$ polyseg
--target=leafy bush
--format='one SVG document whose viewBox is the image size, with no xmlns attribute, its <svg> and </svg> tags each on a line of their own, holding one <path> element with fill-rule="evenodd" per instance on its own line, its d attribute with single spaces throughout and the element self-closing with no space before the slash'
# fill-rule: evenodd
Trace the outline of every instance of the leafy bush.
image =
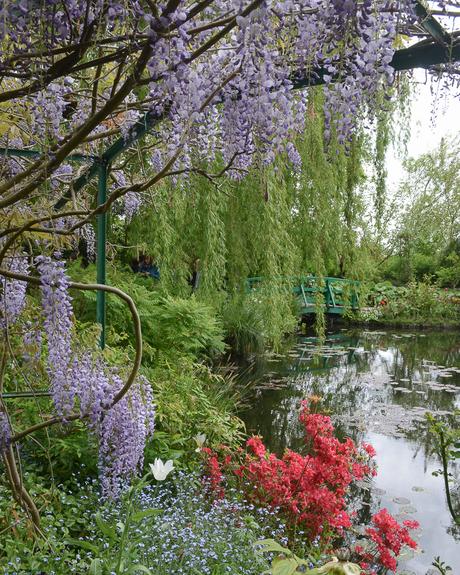
<svg viewBox="0 0 460 575">
<path fill-rule="evenodd" d="M 228 299 L 225 303 L 222 310 L 222 318 L 226 336 L 233 350 L 243 355 L 247 355 L 251 352 L 262 352 L 266 343 L 264 332 L 264 322 L 260 307 L 254 305 L 253 299 L 241 294 Z"/>
<path fill-rule="evenodd" d="M 25 483 L 40 506 L 46 506 L 46 512 L 42 517 L 41 529 L 42 537 L 36 537 L 27 520 L 11 497 L 10 491 L 0 483 L 0 530 L 1 534 L 0 557 L 0 564 L 3 568 L 2 575 L 27 575 L 43 573 L 47 575 L 62 575 L 87 573 L 91 556 L 86 549 L 77 553 L 73 547 L 69 547 L 66 541 L 70 538 L 78 538 L 95 530 L 94 510 L 100 506 L 100 498 L 95 481 L 88 480 L 83 484 L 78 482 L 74 475 L 67 486 L 55 486 L 51 489 L 46 488 L 48 481 L 35 474 L 26 472 L 24 476 Z"/>
<path fill-rule="evenodd" d="M 457 288 L 460 284 L 460 255 L 454 252 L 453 252 L 444 258 L 443 265 L 436 272 L 439 281 L 441 286 L 445 286 Z"/>
<path fill-rule="evenodd" d="M 260 437 L 251 437 L 246 443 L 246 452 L 242 453 L 224 449 L 222 463 L 210 448 L 203 448 L 213 489 L 217 496 L 223 496 L 222 473 L 227 472 L 236 477 L 247 498 L 256 505 L 276 508 L 292 531 L 302 527 L 311 541 L 323 532 L 338 533 L 351 526 L 351 519 L 346 510 L 346 494 L 353 481 L 376 475 L 372 458 L 376 453 L 370 445 L 364 444 L 359 449 L 349 437 L 342 443 L 335 436 L 330 417 L 312 412 L 307 402 L 303 402 L 299 418 L 305 429 L 305 444 L 310 452 L 305 456 L 287 449 L 281 459 L 267 450 Z"/>
<path fill-rule="evenodd" d="M 243 354 L 251 352 L 261 352 L 267 346 L 279 348 L 285 335 L 293 332 L 298 320 L 298 311 L 289 286 L 280 285 L 266 281 L 249 293 L 232 295 L 224 304 L 222 310 L 223 323 L 228 340 L 236 351 Z"/>
<path fill-rule="evenodd" d="M 205 433 L 211 443 L 227 443 L 234 445 L 242 439 L 244 426 L 240 419 L 234 416 L 240 397 L 240 393 L 234 379 L 213 373 L 208 367 L 194 363 L 187 357 L 176 357 L 173 363 L 163 357 L 155 369 L 148 370 L 149 379 L 153 384 L 157 409 L 156 420 L 158 428 L 176 440 L 180 437 L 189 442 L 196 434 Z"/>
<path fill-rule="evenodd" d="M 186 354 L 198 357 L 220 354 L 225 349 L 223 328 L 216 318 L 215 310 L 193 297 L 187 298 L 176 298 L 163 294 L 160 287 L 151 280 L 130 272 L 112 268 L 109 274 L 109 282 L 124 291 L 132 297 L 139 312 L 146 351 L 145 360 L 150 362 L 159 352 L 169 354 Z M 132 323 L 129 311 L 120 299 L 108 296 L 107 301 L 107 326 L 112 329 L 112 342 L 124 334 L 132 335 Z M 94 292 L 85 291 L 76 293 L 74 301 L 75 315 L 82 321 L 95 321 L 96 297 Z M 95 267 L 91 266 L 83 270 L 76 263 L 69 271 L 73 277 L 81 281 L 92 282 L 95 277 Z"/>
<path fill-rule="evenodd" d="M 137 488 L 129 490 L 118 504 L 101 504 L 94 483 L 79 484 L 74 480 L 71 489 L 60 488 L 48 494 L 48 510 L 43 521 L 43 537 L 35 540 L 22 521 L 15 521 L 13 529 L 9 529 L 7 521 L 17 516 L 11 507 L 8 493 L 0 486 L 0 528 L 7 528 L 7 534 L 3 533 L 0 561 L 4 568 L 3 575 L 26 575 L 42 573 L 49 575 L 61 575 L 89 573 L 103 575 L 129 575 L 141 574 L 160 575 L 174 573 L 185 575 L 207 574 L 220 575 L 237 573 L 241 575 L 259 575 L 269 564 L 254 550 L 254 543 L 273 530 L 267 513 L 251 514 L 251 508 L 237 501 L 237 493 L 229 493 L 227 498 L 215 505 L 207 496 L 197 475 L 178 473 L 171 481 L 150 485 L 141 483 Z M 283 527 L 279 525 L 274 534 L 283 539 Z M 27 478 L 38 482 L 39 478 Z"/>
<path fill-rule="evenodd" d="M 307 558 L 287 552 L 271 540 L 260 542 L 267 551 L 281 552 L 283 556 L 273 563 L 270 573 L 274 575 L 284 573 L 294 574 L 297 570 L 318 575 L 330 573 L 357 574 L 361 572 L 357 565 L 351 565 L 347 560 L 324 565 L 311 571 L 307 569 L 315 543 L 319 542 L 323 552 L 331 552 L 336 543 L 345 544 L 348 557 L 361 565 L 363 574 L 373 575 L 396 570 L 398 557 L 406 546 L 415 549 L 417 545 L 408 532 L 419 527 L 416 521 L 407 520 L 400 524 L 383 508 L 371 517 L 371 523 L 363 531 L 362 539 L 366 549 L 356 537 L 356 531 L 351 530 L 353 514 L 348 513 L 348 495 L 353 484 L 376 475 L 374 463 L 375 450 L 368 444 L 357 445 L 348 437 L 343 443 L 336 438 L 330 417 L 313 411 L 316 401 L 309 403 L 303 402 L 299 418 L 305 429 L 305 443 L 308 453 L 304 455 L 287 449 L 281 458 L 268 451 L 260 437 L 251 437 L 246 443 L 246 450 L 232 450 L 222 446 L 217 452 L 206 447 L 202 449 L 206 463 L 210 489 L 217 501 L 225 497 L 229 485 L 236 484 L 242 491 L 247 499 L 257 507 L 265 507 L 275 512 L 285 523 L 290 545 L 297 549 L 299 534 L 303 534 L 302 539 L 310 543 L 310 547 L 306 547 Z"/>
<path fill-rule="evenodd" d="M 450 321 L 460 320 L 459 308 L 445 290 L 441 290 L 436 284 L 431 282 L 431 278 L 427 275 L 423 281 L 412 281 L 403 287 L 396 287 L 387 282 L 375 285 L 373 289 L 369 292 L 368 299 L 369 304 L 379 311 L 378 316 L 379 321 L 424 323 L 429 324 Z"/>
<path fill-rule="evenodd" d="M 193 297 L 185 299 L 166 296 L 159 299 L 156 305 L 154 318 L 147 316 L 146 311 L 142 310 L 140 315 L 144 323 L 151 322 L 152 324 L 146 338 L 153 347 L 164 352 L 171 350 L 195 356 L 220 354 L 225 350 L 223 329 L 217 320 L 214 311 L 208 306 L 200 302 Z"/>
</svg>

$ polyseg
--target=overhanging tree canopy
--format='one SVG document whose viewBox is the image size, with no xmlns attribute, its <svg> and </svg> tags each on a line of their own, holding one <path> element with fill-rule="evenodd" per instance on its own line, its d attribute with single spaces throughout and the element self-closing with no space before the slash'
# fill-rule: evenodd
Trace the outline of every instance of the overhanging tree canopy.
<svg viewBox="0 0 460 575">
<path fill-rule="evenodd" d="M 98 370 L 71 345 L 69 306 L 61 307 L 69 288 L 108 290 L 100 286 L 69 285 L 60 266 L 46 255 L 54 251 L 53 237 L 90 233 L 88 226 L 96 215 L 102 216 L 118 198 L 123 198 L 126 214 L 133 214 L 142 202 L 155 195 L 155 186 L 167 177 L 177 178 L 177 185 L 187 186 L 187 177 L 193 173 L 214 181 L 226 173 L 238 181 L 252 168 L 270 165 L 281 151 L 299 168 L 302 160 L 293 142 L 308 121 L 308 90 L 293 89 L 324 84 L 324 139 L 332 146 L 346 146 L 364 116 L 382 110 L 382 101 L 390 94 L 396 71 L 418 67 L 442 69 L 455 80 L 459 48 L 456 32 L 445 33 L 422 2 L 377 0 L 206 0 L 192 1 L 118 0 L 4 0 L 0 10 L 0 144 L 4 150 L 0 188 L 0 275 L 4 278 L 2 297 L 2 328 L 7 335 L 22 311 L 26 283 L 38 283 L 30 274 L 28 259 L 22 255 L 25 240 L 35 240 L 30 251 L 44 254 L 38 262 L 47 321 L 33 330 L 44 330 L 48 342 L 51 389 L 59 415 L 37 425 L 45 427 L 70 418 L 89 419 L 104 440 L 107 429 L 101 425 L 108 420 L 114 447 L 123 449 L 121 425 L 137 420 L 130 410 L 141 402 L 122 403 L 127 393 L 143 387 L 132 388 L 141 352 L 139 336 L 135 366 L 124 385 L 105 367 Z M 2 446 L 8 446 L 5 457 L 15 492 L 33 517 L 36 509 L 16 481 L 13 444 L 38 427 L 12 434 L 1 402 Z M 129 459 L 122 469 L 112 467 L 107 452 L 102 467 L 116 484 L 118 475 L 129 475 L 138 464 L 147 424 L 135 429 L 137 460 Z M 99 172 L 105 190 L 105 179 L 111 175 L 111 194 L 106 198 L 87 183 Z M 441 1 L 432 3 L 446 20 L 454 16 L 457 3 Z M 403 49 L 401 34 L 423 39 Z M 86 376 L 89 384 L 75 391 L 71 383 Z M 101 403 L 99 386 L 112 390 Z M 87 165 L 79 168 L 72 160 L 87 160 Z M 75 411 L 74 398 L 79 397 L 81 411 Z M 93 400 L 80 394 L 92 389 Z M 9 350 L 4 349 L 2 364 L 7 361 Z M 113 419 L 103 416 L 104 411 L 114 414 Z"/>
</svg>

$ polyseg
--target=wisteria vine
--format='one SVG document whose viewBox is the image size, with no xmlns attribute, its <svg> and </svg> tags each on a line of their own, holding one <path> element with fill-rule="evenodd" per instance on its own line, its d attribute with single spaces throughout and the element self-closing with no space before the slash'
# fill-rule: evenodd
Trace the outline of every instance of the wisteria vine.
<svg viewBox="0 0 460 575">
<path fill-rule="evenodd" d="M 130 479 L 142 468 L 145 443 L 154 431 L 155 406 L 151 387 L 146 378 L 140 376 L 128 386 L 116 369 L 108 365 L 101 356 L 94 355 L 90 350 L 78 351 L 73 342 L 73 314 L 70 295 L 68 291 L 71 286 L 63 262 L 48 256 L 38 256 L 35 263 L 40 277 L 39 281 L 42 298 L 43 328 L 46 336 L 47 350 L 47 369 L 50 381 L 50 390 L 59 421 L 73 420 L 77 418 L 88 420 L 89 429 L 95 434 L 99 445 L 99 469 L 102 489 L 105 496 L 115 499 Z M 0 434 L 1 450 L 5 449 L 12 439 L 10 426 L 6 413 L 0 411 Z M 13 277 L 7 278 L 9 285 L 16 286 L 27 283 L 15 277 L 15 272 L 11 271 Z"/>
<path fill-rule="evenodd" d="M 324 84 L 325 140 L 345 145 L 368 112 L 375 112 L 394 81 L 393 59 L 398 31 L 408 32 L 416 17 L 416 0 L 229 0 L 192 5 L 185 1 L 157 2 L 110 0 L 7 0 L 0 9 L 0 39 L 5 47 L 0 54 L 0 74 L 3 78 L 3 92 L 0 97 L 16 120 L 3 132 L 0 145 L 7 145 L 21 137 L 22 146 L 49 150 L 48 161 L 36 164 L 31 172 L 18 170 L 18 161 L 12 161 L 7 180 L 0 187 L 8 204 L 16 198 L 27 199 L 30 193 L 51 177 L 54 186 L 65 186 L 68 180 L 78 176 L 62 165 L 68 154 L 79 147 L 98 155 L 100 139 L 110 142 L 117 136 L 129 142 L 132 127 L 148 112 L 158 119 L 155 136 L 160 144 L 155 153 L 166 173 L 186 174 L 202 165 L 222 160 L 229 174 L 240 179 L 254 163 L 270 164 L 278 153 L 285 151 L 289 160 L 298 167 L 295 139 L 305 126 L 308 91 L 295 91 L 296 84 Z M 145 157 L 143 190 L 149 188 L 158 172 L 158 163 Z M 128 220 L 138 208 L 141 197 L 127 187 L 125 204 Z M 89 48 L 100 46 L 98 58 Z M 444 11 L 450 2 L 437 2 Z"/>
<path fill-rule="evenodd" d="M 25 300 L 27 284 L 25 281 L 19 281 L 2 277 L 1 283 L 2 287 L 2 293 L 0 293 L 0 328 L 5 329 L 12 325 L 20 315 L 25 305 Z M 8 266 L 11 271 L 15 271 L 27 275 L 29 267 L 26 255 L 19 255 L 15 257 L 11 257 Z"/>
<path fill-rule="evenodd" d="M 107 496 L 116 497 L 126 481 L 142 467 L 144 449 L 147 438 L 152 435 L 154 428 L 154 405 L 152 392 L 149 382 L 141 376 L 117 402 L 117 396 L 125 384 L 115 369 L 108 366 L 101 357 L 95 359 L 89 351 L 80 354 L 72 349 L 73 314 L 69 290 L 69 281 L 66 275 L 63 262 L 54 260 L 48 256 L 39 256 L 36 261 L 41 282 L 43 321 L 48 347 L 47 366 L 51 384 L 50 389 L 57 413 L 64 419 L 74 414 L 77 406 L 82 418 L 88 418 L 90 430 L 96 435 L 99 445 L 99 466 L 102 489 Z"/>
</svg>

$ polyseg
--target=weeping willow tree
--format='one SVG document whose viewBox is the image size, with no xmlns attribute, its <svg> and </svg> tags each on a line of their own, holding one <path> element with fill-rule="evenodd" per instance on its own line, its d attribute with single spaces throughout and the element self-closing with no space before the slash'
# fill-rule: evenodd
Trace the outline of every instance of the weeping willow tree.
<svg viewBox="0 0 460 575">
<path fill-rule="evenodd" d="M 150 199 L 127 224 L 126 241 L 133 257 L 143 251 L 154 257 L 161 270 L 161 288 L 172 294 L 183 295 L 190 292 L 189 279 L 193 269 L 199 267 L 201 280 L 195 296 L 214 303 L 224 313 L 227 308 L 233 316 L 249 305 L 258 309 L 263 320 L 258 327 L 269 341 L 276 344 L 284 332 L 292 330 L 296 317 L 289 284 L 282 279 L 311 274 L 320 278 L 329 275 L 361 279 L 363 252 L 362 237 L 364 206 L 361 187 L 365 177 L 362 163 L 368 158 L 369 139 L 363 131 L 345 145 L 340 145 L 333 135 L 329 144 L 325 143 L 324 97 L 322 89 L 311 91 L 307 107 L 308 120 L 304 132 L 295 142 L 298 158 L 295 164 L 287 155 L 279 155 L 271 165 L 266 165 L 261 158 L 254 161 L 253 166 L 241 179 L 203 177 L 199 172 L 165 180 L 151 192 Z M 248 294 L 246 283 L 247 277 L 264 277 L 263 288 Z M 212 168 L 203 165 L 203 172 L 219 174 L 222 166 L 217 160 Z M 324 330 L 324 317 L 317 313 L 317 327 Z M 321 310 L 320 298 L 316 309 Z"/>
</svg>

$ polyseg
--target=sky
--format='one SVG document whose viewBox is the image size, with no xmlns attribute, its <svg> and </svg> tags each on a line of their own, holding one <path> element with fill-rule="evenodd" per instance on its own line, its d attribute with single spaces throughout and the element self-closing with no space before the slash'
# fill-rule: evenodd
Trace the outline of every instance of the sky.
<svg viewBox="0 0 460 575">
<path fill-rule="evenodd" d="M 417 84 L 417 94 L 412 103 L 411 134 L 408 146 L 408 157 L 417 157 L 432 150 L 437 147 L 443 137 L 460 135 L 460 103 L 459 88 L 448 91 L 444 90 L 434 96 L 431 93 L 429 81 L 425 84 L 425 73 L 417 70 L 415 77 Z M 402 164 L 403 159 L 394 147 L 390 147 L 387 155 L 388 189 L 394 193 L 397 189 L 399 182 L 404 178 L 404 170 Z"/>
</svg>

